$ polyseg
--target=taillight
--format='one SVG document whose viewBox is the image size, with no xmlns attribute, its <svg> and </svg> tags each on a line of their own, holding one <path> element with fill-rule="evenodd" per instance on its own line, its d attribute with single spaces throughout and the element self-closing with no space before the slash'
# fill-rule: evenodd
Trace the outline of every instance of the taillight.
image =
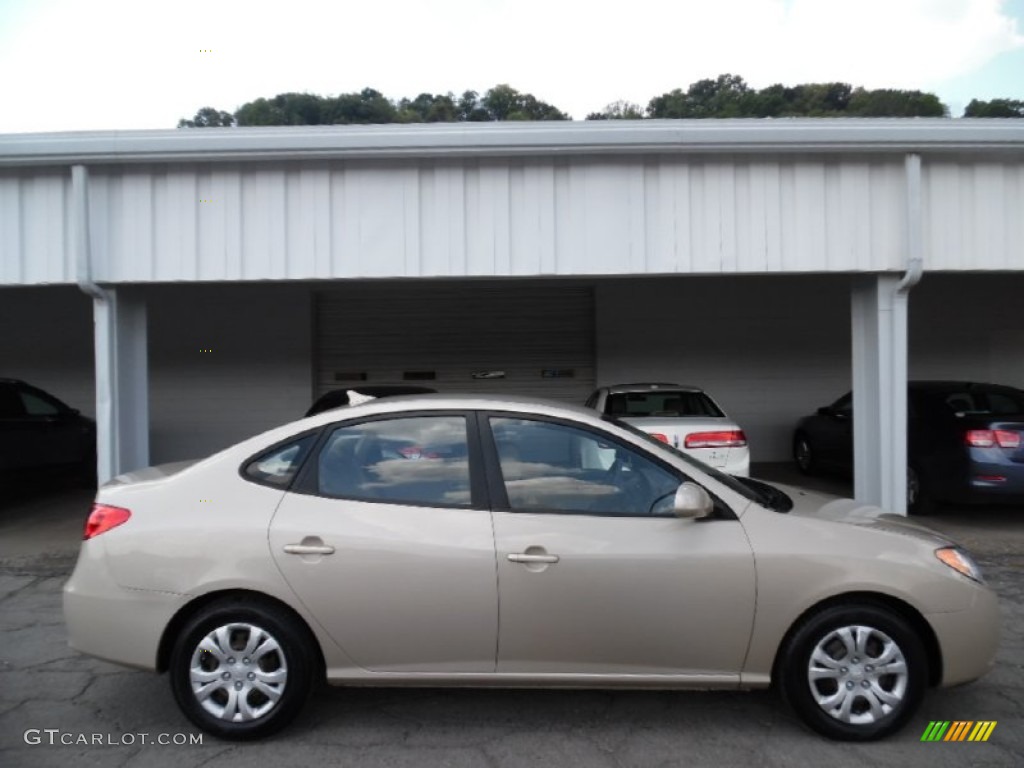
<svg viewBox="0 0 1024 768">
<path fill-rule="evenodd" d="M 1003 448 L 1019 448 L 1021 443 L 1021 437 L 1019 432 L 1006 430 L 997 430 L 981 429 L 977 430 L 968 430 L 965 437 L 967 444 L 973 447 L 990 447 L 997 445 Z"/>
<path fill-rule="evenodd" d="M 667 443 L 669 442 L 668 438 L 665 434 L 661 433 L 650 433 L 650 436 L 662 442 Z"/>
<path fill-rule="evenodd" d="M 684 442 L 685 448 L 737 447 L 742 447 L 748 444 L 743 430 L 729 430 L 726 431 L 698 432 L 687 435 Z"/>
<path fill-rule="evenodd" d="M 83 540 L 88 540 L 113 528 L 127 521 L 132 514 L 129 510 L 104 504 L 94 503 L 90 514 L 85 525 Z"/>
</svg>

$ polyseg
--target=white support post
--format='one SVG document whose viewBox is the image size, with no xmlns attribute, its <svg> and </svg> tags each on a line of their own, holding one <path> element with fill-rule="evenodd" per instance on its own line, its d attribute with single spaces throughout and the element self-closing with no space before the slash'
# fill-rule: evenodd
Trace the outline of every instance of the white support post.
<svg viewBox="0 0 1024 768">
<path fill-rule="evenodd" d="M 859 501 L 878 505 L 891 512 L 906 514 L 907 446 L 906 441 L 907 409 L 907 293 L 900 290 L 900 276 L 881 275 L 855 279 L 851 300 L 854 444 L 854 496 Z"/>
<path fill-rule="evenodd" d="M 146 307 L 142 300 L 130 296 L 119 290 L 105 289 L 103 298 L 94 298 L 94 324 L 95 330 L 98 481 L 102 483 L 121 473 L 147 466 L 149 462 L 148 375 Z"/>
</svg>

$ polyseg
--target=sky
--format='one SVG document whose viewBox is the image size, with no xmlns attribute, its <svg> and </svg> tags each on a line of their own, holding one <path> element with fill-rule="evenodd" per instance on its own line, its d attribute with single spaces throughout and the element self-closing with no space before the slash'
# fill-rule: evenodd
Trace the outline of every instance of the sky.
<svg viewBox="0 0 1024 768">
<path fill-rule="evenodd" d="M 840 81 L 868 88 L 917 89 L 936 93 L 957 117 L 972 98 L 1024 98 L 1024 0 L 481 0 L 170 0 L 0 0 L 0 133 L 155 128 L 170 128 L 205 105 L 232 112 L 248 101 L 289 91 L 331 95 L 373 87 L 392 99 L 424 93 L 482 91 L 505 82 L 581 119 L 619 99 L 645 105 L 653 97 L 726 72 L 742 76 L 750 86 Z"/>
</svg>

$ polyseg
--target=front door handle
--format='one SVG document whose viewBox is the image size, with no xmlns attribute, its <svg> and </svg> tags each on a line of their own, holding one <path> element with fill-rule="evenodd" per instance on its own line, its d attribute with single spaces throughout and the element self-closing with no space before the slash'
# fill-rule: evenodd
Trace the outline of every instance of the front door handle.
<svg viewBox="0 0 1024 768">
<path fill-rule="evenodd" d="M 289 544 L 283 546 L 283 551 L 288 554 L 305 555 L 329 555 L 335 553 L 335 548 L 329 545 L 297 544 Z"/>
<path fill-rule="evenodd" d="M 560 559 L 558 555 L 542 554 L 514 553 L 507 554 L 507 559 L 512 562 L 530 564 L 551 564 L 558 563 Z"/>
</svg>

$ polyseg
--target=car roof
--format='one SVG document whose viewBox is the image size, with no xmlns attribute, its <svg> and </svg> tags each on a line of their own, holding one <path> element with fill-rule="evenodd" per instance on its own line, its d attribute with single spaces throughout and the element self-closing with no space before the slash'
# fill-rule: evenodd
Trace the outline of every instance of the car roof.
<svg viewBox="0 0 1024 768">
<path fill-rule="evenodd" d="M 522 410 L 549 415 L 566 414 L 592 421 L 599 418 L 592 409 L 570 403 L 535 397 L 487 394 L 457 394 L 438 393 L 406 395 L 376 399 L 356 405 L 344 406 L 305 418 L 311 425 L 331 422 L 366 415 L 417 410 L 421 408 L 425 410 Z"/>
<path fill-rule="evenodd" d="M 701 388 L 695 386 L 664 382 L 656 383 L 638 383 L 611 385 L 604 388 L 611 394 L 635 392 L 649 392 L 667 390 L 674 391 L 699 392 L 704 392 Z"/>
</svg>

